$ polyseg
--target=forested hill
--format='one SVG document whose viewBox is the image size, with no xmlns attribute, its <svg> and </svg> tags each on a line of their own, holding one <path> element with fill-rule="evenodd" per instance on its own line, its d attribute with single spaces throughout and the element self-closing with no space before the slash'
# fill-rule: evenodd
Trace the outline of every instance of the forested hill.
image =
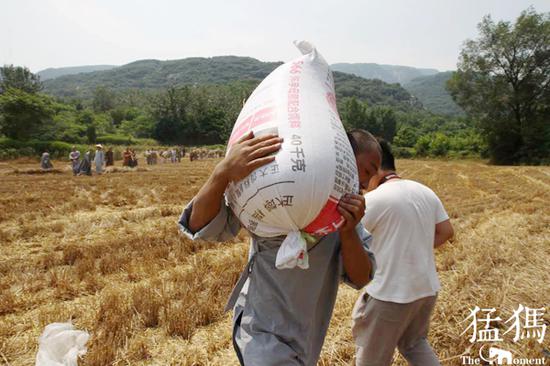
<svg viewBox="0 0 550 366">
<path fill-rule="evenodd" d="M 368 79 L 378 79 L 388 83 L 398 83 L 419 101 L 425 108 L 433 113 L 452 116 L 463 116 L 464 112 L 452 99 L 445 87 L 446 82 L 452 76 L 452 71 L 443 72 L 439 72 L 435 69 L 417 68 L 405 66 L 393 65 L 386 65 L 371 63 L 340 63 L 331 65 L 332 70 L 339 71 L 359 76 Z"/>
<path fill-rule="evenodd" d="M 452 71 L 436 73 L 435 75 L 425 76 L 414 79 L 403 85 L 403 87 L 409 91 L 413 95 L 422 103 L 424 107 L 434 113 L 452 116 L 463 116 L 464 112 L 453 100 L 450 94 L 445 87 L 446 83 L 451 77 L 453 73 Z"/>
<path fill-rule="evenodd" d="M 333 73 L 337 98 L 340 101 L 347 97 L 354 97 L 370 106 L 381 105 L 390 106 L 402 111 L 422 109 L 423 106 L 419 100 L 413 96 L 405 89 L 398 84 L 390 84 L 378 79 L 365 79 L 351 74 L 335 71 Z"/>
<path fill-rule="evenodd" d="M 108 70 L 74 75 L 68 75 L 45 81 L 44 86 L 46 92 L 60 97 L 89 99 L 98 87 L 106 88 L 116 92 L 126 91 L 130 89 L 159 90 L 172 86 L 214 84 L 223 84 L 235 81 L 248 80 L 257 84 L 282 62 L 264 62 L 248 57 L 225 56 L 208 58 L 188 58 L 180 60 L 163 61 L 155 60 L 142 60 Z M 354 75 L 334 72 L 337 98 L 354 97 L 371 105 L 387 105 L 402 110 L 416 109 L 421 108 L 421 104 L 398 84 L 389 84 L 379 80 L 368 80 Z"/>
<path fill-rule="evenodd" d="M 240 80 L 261 80 L 280 64 L 280 62 L 262 62 L 253 58 L 232 56 L 221 56 L 209 58 L 196 57 L 177 60 L 162 61 L 156 60 L 140 60 L 109 70 L 76 75 L 68 75 L 44 82 L 45 91 L 58 96 L 69 97 L 89 97 L 97 87 L 104 87 L 114 91 L 120 91 L 130 89 L 160 89 L 172 86 L 190 84 L 217 84 Z"/>
<path fill-rule="evenodd" d="M 71 75 L 83 73 L 87 73 L 95 71 L 101 71 L 113 69 L 118 66 L 112 65 L 90 65 L 88 66 L 78 66 L 70 67 L 52 68 L 48 68 L 40 71 L 36 74 L 41 77 L 39 78 L 43 81 L 67 75 Z"/>
<path fill-rule="evenodd" d="M 439 71 L 435 69 L 417 68 L 406 66 L 392 65 L 388 65 L 372 63 L 337 63 L 330 66 L 333 70 L 356 75 L 368 79 L 379 79 L 388 83 L 399 83 L 402 85 L 418 77 L 437 74 Z"/>
</svg>

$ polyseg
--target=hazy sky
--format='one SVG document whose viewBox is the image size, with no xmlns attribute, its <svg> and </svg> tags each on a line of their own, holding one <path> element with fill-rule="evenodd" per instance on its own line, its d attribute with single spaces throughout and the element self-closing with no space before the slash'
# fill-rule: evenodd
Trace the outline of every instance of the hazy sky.
<svg viewBox="0 0 550 366">
<path fill-rule="evenodd" d="M 3 0 L 0 15 L 0 64 L 25 65 L 35 72 L 50 67 L 107 64 L 120 65 L 140 59 L 178 59 L 195 56 L 237 55 L 253 57 L 265 61 L 286 61 L 297 56 L 298 52 L 291 43 L 295 39 L 305 39 L 314 43 L 329 63 L 344 62 L 368 62 L 436 68 L 442 70 L 454 69 L 462 42 L 477 35 L 477 23 L 488 13 L 495 19 L 513 20 L 531 4 L 538 12 L 550 10 L 550 0 L 423 0 L 303 1 L 295 0 L 259 1 L 235 0 L 216 1 L 204 0 L 98 0 L 94 1 L 74 0 Z"/>
</svg>

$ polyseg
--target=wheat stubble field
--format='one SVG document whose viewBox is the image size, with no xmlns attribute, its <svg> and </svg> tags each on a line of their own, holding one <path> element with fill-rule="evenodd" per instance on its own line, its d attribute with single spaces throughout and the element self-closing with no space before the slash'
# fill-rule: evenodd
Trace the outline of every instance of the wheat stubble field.
<svg viewBox="0 0 550 366">
<path fill-rule="evenodd" d="M 133 172 L 118 171 L 94 177 L 73 177 L 63 162 L 54 162 L 58 173 L 32 174 L 36 161 L 0 162 L 0 365 L 32 365 L 37 349 L 37 339 L 44 327 L 51 322 L 72 320 L 76 327 L 91 332 L 87 353 L 80 365 L 238 365 L 232 349 L 230 315 L 222 313 L 223 305 L 244 264 L 247 253 L 247 235 L 243 230 L 235 240 L 216 244 L 189 241 L 177 232 L 176 221 L 184 205 L 202 185 L 217 160 L 185 161 L 180 164 L 162 164 Z M 443 288 L 440 294 L 429 339 L 445 365 L 460 365 L 459 354 L 476 356 L 479 345 L 470 346 L 468 334 L 460 335 L 467 325 L 464 320 L 474 306 L 494 308 L 507 318 L 520 303 L 532 307 L 550 307 L 550 167 L 493 167 L 479 162 L 399 160 L 398 169 L 402 175 L 429 185 L 443 200 L 455 226 L 456 238 L 437 252 L 437 264 Z M 342 284 L 319 365 L 347 365 L 353 362 L 353 346 L 350 333 L 350 312 L 358 293 Z M 550 349 L 548 334 L 542 344 L 528 338 L 514 344 L 507 335 L 501 345 L 522 357 L 541 357 L 545 348 Z M 550 315 L 546 314 L 543 321 L 550 325 Z M 504 331 L 508 326 L 500 322 L 497 326 Z M 395 365 L 406 364 L 397 356 Z"/>
</svg>

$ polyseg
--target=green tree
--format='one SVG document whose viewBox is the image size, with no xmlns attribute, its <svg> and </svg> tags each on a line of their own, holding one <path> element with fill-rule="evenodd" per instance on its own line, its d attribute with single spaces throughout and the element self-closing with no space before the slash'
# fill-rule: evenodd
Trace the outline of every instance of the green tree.
<svg viewBox="0 0 550 366">
<path fill-rule="evenodd" d="M 152 136 L 155 128 L 155 124 L 152 118 L 148 116 L 144 115 L 140 115 L 131 120 L 123 120 L 120 126 L 120 131 L 126 135 L 130 135 L 137 138 L 148 138 Z"/>
<path fill-rule="evenodd" d="M 18 139 L 26 139 L 32 137 L 39 129 L 44 124 L 50 122 L 52 117 L 55 113 L 56 106 L 54 102 L 47 96 L 39 94 L 31 94 L 19 89 L 9 88 L 0 95 L 0 129 L 2 133 L 11 138 Z"/>
<path fill-rule="evenodd" d="M 125 108 L 119 106 L 119 107 L 116 108 L 110 111 L 110 115 L 112 119 L 112 122 L 114 126 L 119 126 L 123 120 L 125 120 L 126 115 L 126 111 Z"/>
<path fill-rule="evenodd" d="M 24 67 L 9 65 L 5 65 L 4 67 L 0 67 L 0 94 L 6 92 L 10 88 L 18 89 L 31 94 L 39 92 L 42 88 L 42 84 L 39 76 L 32 73 L 28 68 Z"/>
<path fill-rule="evenodd" d="M 550 151 L 550 124 L 547 119 L 550 114 L 550 13 L 536 13 L 532 7 L 521 13 L 513 25 L 509 22 L 501 21 L 496 23 L 487 15 L 479 25 L 479 37 L 475 40 L 468 40 L 461 52 L 457 71 L 448 82 L 447 87 L 456 102 L 478 121 L 482 132 L 487 141 L 490 157 L 494 163 L 501 164 L 524 162 L 537 162 L 548 158 Z"/>
<path fill-rule="evenodd" d="M 86 133 L 86 127 L 85 127 L 77 122 L 77 115 L 75 110 L 65 110 L 55 114 L 53 118 L 53 124 L 45 126 L 40 135 L 42 139 L 49 140 L 58 140 L 73 143 L 82 143 L 86 142 L 84 137 Z"/>
<path fill-rule="evenodd" d="M 94 114 L 91 110 L 87 109 L 85 109 L 79 111 L 77 118 L 78 123 L 79 123 L 87 127 L 88 126 L 94 123 Z"/>
<path fill-rule="evenodd" d="M 374 134 L 379 136 L 392 143 L 396 133 L 397 123 L 397 118 L 392 108 L 388 107 L 380 106 L 375 106 L 369 110 L 369 116 L 368 121 L 371 121 L 371 129 Z"/>
<path fill-rule="evenodd" d="M 226 111 L 215 101 L 216 95 L 223 92 L 223 90 L 207 88 L 208 87 L 199 87 L 191 89 L 186 97 L 187 102 L 185 106 L 186 111 L 184 124 L 184 133 L 182 137 L 183 141 L 187 142 L 205 144 L 218 144 L 223 143 L 228 136 L 226 136 L 227 116 Z"/>
<path fill-rule="evenodd" d="M 437 156 L 446 156 L 450 148 L 450 143 L 449 138 L 445 135 L 441 133 L 435 133 L 432 137 L 429 145 L 429 149 L 431 154 Z"/>
<path fill-rule="evenodd" d="M 356 97 L 349 97 L 344 99 L 341 115 L 343 124 L 347 127 L 352 129 L 355 128 L 365 128 L 366 116 L 366 112 L 365 105 L 359 101 L 358 101 Z"/>
<path fill-rule="evenodd" d="M 95 143 L 96 143 L 97 137 L 96 128 L 93 124 L 88 126 L 86 132 L 87 142 L 92 144 Z"/>
<path fill-rule="evenodd" d="M 152 110 L 155 121 L 155 125 L 153 134 L 156 139 L 164 143 L 181 143 L 185 137 L 185 132 L 192 132 L 193 128 L 187 128 L 190 123 L 188 116 L 188 112 L 190 101 L 190 91 L 187 86 L 182 88 L 170 88 L 165 92 L 156 97 L 154 101 Z"/>
<path fill-rule="evenodd" d="M 114 108 L 115 104 L 115 94 L 106 88 L 101 86 L 101 87 L 96 88 L 93 95 L 92 106 L 95 112 L 105 112 L 110 110 Z"/>
<path fill-rule="evenodd" d="M 482 138 L 478 131 L 472 129 L 468 129 L 453 135 L 449 138 L 450 145 L 449 146 L 450 150 L 455 152 L 462 156 L 486 156 L 486 147 Z"/>
<path fill-rule="evenodd" d="M 419 156 L 424 156 L 428 155 L 430 151 L 431 137 L 430 135 L 422 135 L 417 141 L 414 148 L 415 148 L 416 154 Z"/>
<path fill-rule="evenodd" d="M 402 125 L 399 129 L 394 139 L 394 145 L 402 147 L 412 147 L 415 145 L 418 138 L 418 131 L 410 125 Z"/>
</svg>

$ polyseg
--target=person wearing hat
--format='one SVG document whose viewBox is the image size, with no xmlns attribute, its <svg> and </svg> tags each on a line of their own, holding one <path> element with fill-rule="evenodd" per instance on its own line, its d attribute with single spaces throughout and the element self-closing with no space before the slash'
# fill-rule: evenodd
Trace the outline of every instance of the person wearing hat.
<svg viewBox="0 0 550 366">
<path fill-rule="evenodd" d="M 105 155 L 103 151 L 102 146 L 101 144 L 97 144 L 96 147 L 96 153 L 94 158 L 94 162 L 96 167 L 96 173 L 100 175 L 103 171 L 103 166 L 105 158 Z"/>
</svg>

